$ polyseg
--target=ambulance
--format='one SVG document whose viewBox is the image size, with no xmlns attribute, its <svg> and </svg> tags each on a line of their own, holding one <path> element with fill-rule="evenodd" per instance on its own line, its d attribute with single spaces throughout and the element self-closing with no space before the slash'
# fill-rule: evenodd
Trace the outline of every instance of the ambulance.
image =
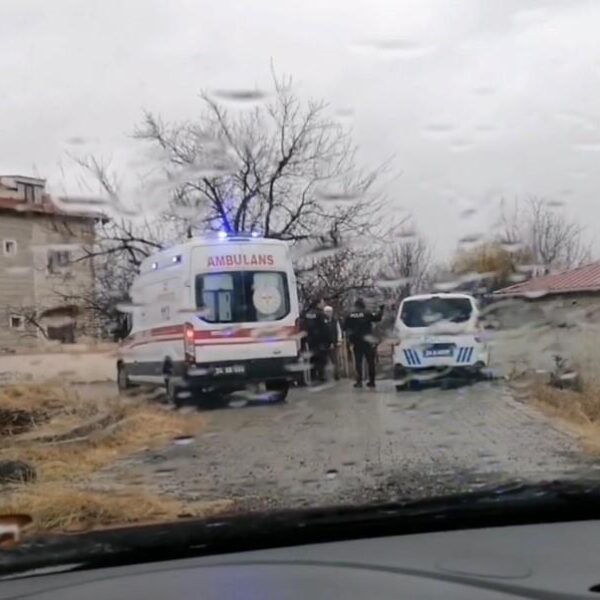
<svg viewBox="0 0 600 600">
<path fill-rule="evenodd" d="M 403 389 L 412 381 L 432 379 L 451 374 L 459 374 L 475 377 L 489 364 L 489 347 L 484 338 L 485 333 L 479 321 L 479 313 L 476 300 L 472 295 L 456 293 L 437 293 L 411 296 L 404 299 L 400 304 L 395 325 L 396 341 L 393 354 L 394 374 L 397 390 Z"/>
<path fill-rule="evenodd" d="M 254 235 L 220 233 L 193 239 L 162 251 L 144 260 L 131 288 L 130 333 L 121 346 L 117 367 L 118 389 L 124 390 L 136 384 L 165 386 L 168 399 L 178 406 L 185 399 L 209 391 L 234 391 L 243 389 L 249 384 L 260 384 L 284 398 L 292 382 L 303 373 L 299 333 L 299 308 L 295 276 L 288 244 L 283 241 L 261 238 Z"/>
</svg>

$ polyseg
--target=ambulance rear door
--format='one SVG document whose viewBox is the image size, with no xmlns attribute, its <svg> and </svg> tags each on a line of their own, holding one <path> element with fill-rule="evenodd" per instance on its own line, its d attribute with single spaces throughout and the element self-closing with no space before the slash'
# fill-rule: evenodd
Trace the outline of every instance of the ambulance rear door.
<svg viewBox="0 0 600 600">
<path fill-rule="evenodd" d="M 194 323 L 195 330 L 195 357 L 197 363 L 220 361 L 234 361 L 273 358 L 290 358 L 298 356 L 298 341 L 296 333 L 298 314 L 298 302 L 292 265 L 288 247 L 285 243 L 259 240 L 237 242 L 226 240 L 221 242 L 193 248 L 191 261 L 193 301 L 198 310 Z"/>
</svg>

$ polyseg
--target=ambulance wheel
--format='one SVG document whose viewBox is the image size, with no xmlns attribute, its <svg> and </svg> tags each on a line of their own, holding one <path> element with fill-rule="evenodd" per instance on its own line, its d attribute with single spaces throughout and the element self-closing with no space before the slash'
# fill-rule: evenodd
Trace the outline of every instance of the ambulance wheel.
<svg viewBox="0 0 600 600">
<path fill-rule="evenodd" d="M 168 402 L 173 404 L 176 408 L 180 408 L 183 404 L 182 391 L 180 387 L 176 383 L 173 378 L 167 375 L 165 378 L 165 385 L 166 395 Z"/>
<path fill-rule="evenodd" d="M 278 392 L 278 400 L 282 402 L 286 400 L 289 391 L 290 385 L 289 381 L 280 380 L 274 380 L 265 382 L 265 386 L 266 390 L 270 391 L 274 391 Z"/>
<path fill-rule="evenodd" d="M 124 394 L 133 387 L 130 381 L 124 364 L 120 362 L 117 366 L 117 382 L 118 390 L 120 394 Z"/>
</svg>

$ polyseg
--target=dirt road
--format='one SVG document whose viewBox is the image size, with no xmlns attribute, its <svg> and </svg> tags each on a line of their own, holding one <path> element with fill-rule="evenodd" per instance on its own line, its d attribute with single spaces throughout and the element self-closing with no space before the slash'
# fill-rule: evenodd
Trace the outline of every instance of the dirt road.
<svg viewBox="0 0 600 600">
<path fill-rule="evenodd" d="M 130 458 L 96 480 L 99 484 L 108 477 L 193 501 L 234 498 L 244 507 L 301 506 L 346 502 L 369 502 L 463 491 L 515 479 L 542 479 L 573 475 L 590 468 L 591 459 L 582 454 L 577 442 L 527 405 L 515 400 L 501 383 L 484 383 L 449 391 L 436 388 L 397 394 L 390 382 L 381 382 L 377 391 L 353 390 L 347 381 L 321 390 L 294 390 L 285 404 L 214 409 L 206 412 L 207 428 L 187 445 L 173 444 L 163 450 Z"/>
</svg>

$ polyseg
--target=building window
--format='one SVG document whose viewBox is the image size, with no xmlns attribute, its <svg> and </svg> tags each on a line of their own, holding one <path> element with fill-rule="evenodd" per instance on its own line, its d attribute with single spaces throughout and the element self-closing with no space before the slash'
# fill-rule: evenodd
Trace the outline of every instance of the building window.
<svg viewBox="0 0 600 600">
<path fill-rule="evenodd" d="M 17 243 L 15 240 L 7 239 L 3 241 L 3 252 L 5 256 L 15 256 L 17 253 Z"/>
<path fill-rule="evenodd" d="M 9 325 L 11 329 L 20 330 L 24 330 L 25 326 L 25 322 L 24 317 L 23 317 L 19 315 L 10 315 L 9 320 Z"/>
<path fill-rule="evenodd" d="M 26 202 L 29 203 L 34 203 L 35 201 L 35 189 L 33 185 L 29 184 L 24 184 L 24 197 Z"/>
<path fill-rule="evenodd" d="M 62 250 L 48 250 L 48 271 L 55 274 L 58 273 L 64 273 L 68 268 L 70 264 L 71 260 L 70 252 Z"/>
</svg>

